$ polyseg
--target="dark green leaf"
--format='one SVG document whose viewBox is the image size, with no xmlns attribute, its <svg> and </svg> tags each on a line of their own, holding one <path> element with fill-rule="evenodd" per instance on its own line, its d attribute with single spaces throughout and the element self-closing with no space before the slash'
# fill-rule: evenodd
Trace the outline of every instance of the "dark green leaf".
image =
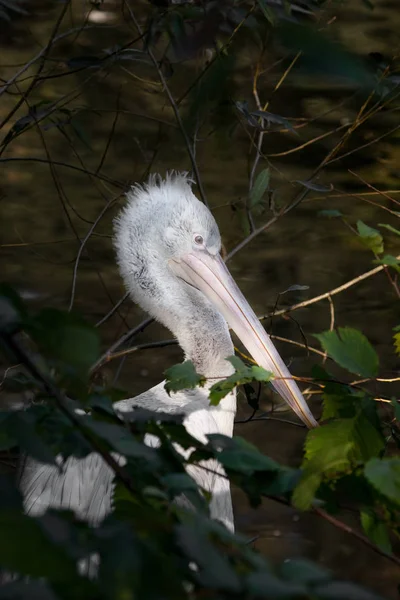
<svg viewBox="0 0 400 600">
<path fill-rule="evenodd" d="M 309 286 L 306 285 L 294 284 L 288 287 L 285 291 L 281 292 L 279 292 L 279 295 L 282 295 L 288 292 L 297 291 L 303 291 L 309 289 Z"/>
<path fill-rule="evenodd" d="M 166 378 L 165 389 L 169 393 L 187 389 L 192 389 L 196 387 L 203 387 L 206 381 L 204 376 L 197 373 L 193 364 L 191 361 L 188 360 L 182 363 L 171 367 L 165 371 Z"/>
<path fill-rule="evenodd" d="M 379 366 L 379 360 L 375 350 L 367 339 L 360 331 L 347 327 L 343 328 L 338 328 L 338 331 L 326 331 L 320 334 L 314 334 L 330 357 L 341 366 L 351 372 L 364 377 L 377 377 Z"/>
<path fill-rule="evenodd" d="M 340 44 L 329 38 L 325 31 L 321 31 L 314 27 L 293 23 L 286 22 L 281 24 L 277 31 L 281 41 L 286 47 L 296 52 L 300 51 L 302 54 L 298 62 L 299 66 L 314 74 L 321 74 L 325 77 L 341 78 L 353 81 L 367 89 L 376 89 L 376 79 L 372 70 L 356 55 L 346 51 Z"/>
<path fill-rule="evenodd" d="M 177 525 L 176 531 L 178 543 L 185 552 L 197 566 L 198 570 L 196 577 L 204 585 L 226 590 L 232 593 L 239 593 L 241 589 L 241 585 L 238 575 L 229 561 L 228 557 L 213 544 L 208 536 L 208 523 L 204 520 L 197 518 L 193 523 Z"/>
<path fill-rule="evenodd" d="M 375 229 L 370 227 L 361 221 L 359 220 L 357 223 L 357 229 L 361 240 L 364 245 L 369 249 L 376 254 L 381 254 L 384 250 L 383 238 L 379 231 Z"/>
<path fill-rule="evenodd" d="M 312 584 L 318 584 L 331 579 L 331 573 L 326 569 L 306 559 L 287 559 L 283 564 L 280 570 L 282 577 L 286 580 L 298 583 L 303 583 L 307 585 Z"/>
<path fill-rule="evenodd" d="M 275 25 L 276 23 L 276 17 L 274 13 L 264 0 L 257 0 L 262 12 L 264 15 L 266 19 L 271 25 Z"/>
<path fill-rule="evenodd" d="M 115 450 L 126 456 L 145 459 L 154 463 L 158 463 L 158 458 L 155 450 L 136 440 L 126 427 L 95 420 L 88 416 L 81 418 L 82 424 L 94 433 L 103 439 Z"/>
<path fill-rule="evenodd" d="M 316 587 L 313 591 L 313 595 L 320 600 L 383 600 L 383 598 L 355 584 L 337 581 L 333 581 Z"/>
<path fill-rule="evenodd" d="M 296 135 L 298 135 L 298 133 L 293 126 L 289 120 L 279 115 L 274 114 L 264 110 L 256 110 L 249 113 L 253 117 L 260 117 L 265 120 L 268 124 L 272 124 L 271 123 L 280 125 L 287 129 Z"/>
<path fill-rule="evenodd" d="M 388 529 L 385 523 L 379 520 L 379 519 L 373 510 L 369 507 L 365 507 L 361 510 L 360 515 L 361 523 L 364 530 L 367 535 L 371 540 L 375 544 L 384 551 L 390 554 L 392 550 Z"/>
<path fill-rule="evenodd" d="M 250 474 L 256 471 L 277 471 L 281 468 L 276 462 L 259 452 L 257 448 L 242 438 L 235 437 L 231 446 L 223 450 L 218 455 L 218 459 L 227 469 L 242 472 L 245 474 Z M 212 440 L 212 435 L 208 437 Z"/>
<path fill-rule="evenodd" d="M 321 216 L 331 218 L 341 217 L 343 216 L 341 212 L 341 211 L 334 209 L 326 209 L 318 212 L 318 215 Z"/>
<path fill-rule="evenodd" d="M 59 597 L 43 582 L 27 582 L 15 581 L 10 583 L 2 584 L 0 588 L 0 600 L 59 600 Z"/>
<path fill-rule="evenodd" d="M 3 448 L 8 447 L 12 447 L 17 444 L 30 456 L 44 463 L 55 464 L 55 457 L 49 446 L 43 441 L 39 435 L 36 427 L 35 416 L 32 411 L 13 411 L 9 413 L 0 413 L 0 443 Z"/>
<path fill-rule="evenodd" d="M 391 458 L 383 458 L 385 459 L 372 458 L 366 465 L 364 471 L 366 477 L 379 493 L 385 496 L 398 505 L 400 505 L 400 458 L 396 457 Z"/>
<path fill-rule="evenodd" d="M 0 563 L 3 568 L 34 577 L 48 577 L 50 581 L 77 580 L 77 571 L 75 561 L 71 560 L 62 544 L 57 544 L 53 541 L 48 529 L 49 520 L 46 516 L 36 520 L 16 510 L 1 510 L 0 515 Z M 60 517 L 51 516 L 53 526 L 62 525 Z"/>
<path fill-rule="evenodd" d="M 332 183 L 330 186 L 320 185 L 322 184 L 317 184 L 311 181 L 306 181 L 296 180 L 296 183 L 298 183 L 307 188 L 314 191 L 323 193 L 330 192 L 334 189 L 333 188 Z M 325 211 L 322 211 L 318 214 L 320 214 Z M 334 211 L 329 211 L 332 212 L 336 212 Z M 327 216 L 326 213 L 325 216 Z M 333 215 L 336 216 L 338 215 Z"/>
<path fill-rule="evenodd" d="M 258 175 L 256 179 L 250 192 L 250 203 L 249 205 L 251 209 L 256 207 L 261 202 L 266 191 L 267 191 L 270 179 L 270 173 L 268 168 L 264 168 Z"/>
<path fill-rule="evenodd" d="M 74 57 L 66 61 L 67 66 L 71 69 L 81 69 L 95 67 L 99 67 L 104 61 L 103 59 L 93 56 L 82 56 L 78 57 Z"/>
<path fill-rule="evenodd" d="M 274 574 L 264 570 L 265 571 L 251 573 L 246 578 L 246 587 L 253 598 L 273 600 L 283 600 L 299 598 L 307 598 L 308 595 L 306 586 L 300 583 L 288 582 L 280 579 Z"/>
<path fill-rule="evenodd" d="M 69 372 L 72 366 L 81 376 L 87 374 L 91 365 L 98 359 L 100 347 L 98 331 L 88 324 L 80 317 L 71 313 L 64 312 L 49 308 L 41 311 L 38 316 L 33 319 L 28 323 L 27 327 L 40 348 L 49 359 L 55 361 L 65 370 Z"/>
</svg>

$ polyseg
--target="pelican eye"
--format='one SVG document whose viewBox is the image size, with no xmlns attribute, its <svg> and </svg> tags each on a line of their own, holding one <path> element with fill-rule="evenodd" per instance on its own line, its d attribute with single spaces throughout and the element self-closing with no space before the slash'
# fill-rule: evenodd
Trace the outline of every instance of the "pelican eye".
<svg viewBox="0 0 400 600">
<path fill-rule="evenodd" d="M 200 235 L 198 234 L 194 236 L 194 242 L 198 245 L 203 245 L 204 243 L 204 238 Z"/>
</svg>

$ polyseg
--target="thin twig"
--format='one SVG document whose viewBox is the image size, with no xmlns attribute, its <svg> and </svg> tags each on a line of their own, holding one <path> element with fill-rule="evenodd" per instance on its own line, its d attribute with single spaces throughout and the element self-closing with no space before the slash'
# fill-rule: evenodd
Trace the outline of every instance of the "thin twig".
<svg viewBox="0 0 400 600">
<path fill-rule="evenodd" d="M 127 332 L 122 336 L 113 344 L 109 348 L 93 365 L 90 370 L 91 375 L 98 370 L 102 365 L 106 363 L 110 360 L 110 356 L 122 345 L 130 340 L 139 333 L 146 329 L 150 324 L 154 322 L 154 319 L 149 317 L 143 321 L 138 325 L 132 329 Z"/>
<path fill-rule="evenodd" d="M 125 301 L 129 296 L 129 292 L 126 292 L 122 298 L 115 304 L 109 312 L 98 321 L 95 325 L 95 327 L 98 327 L 105 323 L 120 307 Z"/>
<path fill-rule="evenodd" d="M 76 287 L 77 274 L 80 258 L 84 248 L 88 240 L 91 236 L 94 230 L 100 221 L 106 213 L 111 207 L 121 196 L 119 193 L 118 195 L 110 199 L 103 208 L 94 222 L 87 232 L 80 245 L 76 258 L 73 272 L 73 276 L 69 309 L 67 310 L 71 311 L 74 303 Z"/>
<path fill-rule="evenodd" d="M 282 315 L 314 304 L 346 290 L 356 284 L 384 270 L 385 266 L 383 264 L 360 275 L 340 286 L 313 298 L 306 300 L 287 308 L 281 309 L 273 313 L 273 316 Z M 272 313 L 268 313 L 259 317 L 260 321 L 271 317 Z M 400 261 L 400 254 L 395 258 Z"/>
<path fill-rule="evenodd" d="M 49 41 L 39 59 L 39 65 L 36 73 L 27 89 L 23 94 L 15 105 L 4 118 L 0 124 L 0 131 L 4 126 L 12 117 L 29 96 L 36 84 L 37 80 L 41 73 L 44 67 L 46 59 L 51 49 L 59 28 L 69 7 L 71 0 L 67 0 L 62 8 L 51 33 Z"/>
<path fill-rule="evenodd" d="M 400 558 L 395 555 L 388 553 L 384 550 L 372 542 L 368 538 L 345 523 L 336 518 L 328 513 L 322 509 L 318 507 L 313 507 L 313 512 L 329 522 L 337 528 L 351 535 L 356 538 L 376 553 L 382 556 L 396 564 L 398 566 L 400 566 Z"/>
<path fill-rule="evenodd" d="M 149 45 L 148 44 L 146 50 L 156 70 L 161 83 L 170 103 L 185 143 L 188 154 L 191 161 L 193 171 L 195 175 L 201 198 L 205 205 L 208 206 L 207 199 L 203 187 L 198 166 L 194 156 L 191 143 L 185 129 L 179 110 L 178 106 L 173 97 L 166 80 L 155 56 Z M 143 31 L 128 0 L 124 0 L 124 2 L 139 34 L 143 36 Z"/>
</svg>

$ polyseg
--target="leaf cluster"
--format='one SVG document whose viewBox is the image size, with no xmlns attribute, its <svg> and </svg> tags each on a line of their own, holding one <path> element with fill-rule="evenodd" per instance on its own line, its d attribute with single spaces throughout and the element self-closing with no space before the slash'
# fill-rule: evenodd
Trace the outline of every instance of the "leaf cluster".
<svg viewBox="0 0 400 600">
<path fill-rule="evenodd" d="M 244 440 L 220 435 L 209 435 L 206 443 L 201 443 L 187 432 L 180 416 L 136 409 L 122 415 L 114 410 L 112 389 L 88 388 L 89 362 L 97 359 L 98 345 L 96 332 L 80 318 L 52 309 L 29 315 L 20 299 L 8 288 L 2 288 L 1 340 L 9 358 L 23 362 L 16 389 L 32 389 L 38 401 L 24 411 L 0 411 L 0 450 L 9 450 L 18 445 L 22 452 L 45 464 L 55 465 L 71 457 L 80 459 L 96 451 L 108 462 L 115 454 L 124 458 L 117 469 L 110 461 L 115 484 L 111 512 L 95 527 L 67 510 L 48 509 L 40 518 L 24 514 L 22 498 L 13 479 L 5 475 L 0 476 L 0 566 L 15 577 L 1 588 L 1 596 L 16 598 L 36 597 L 54 599 L 87 598 L 202 598 L 292 598 L 339 599 L 353 597 L 366 600 L 377 597 L 355 585 L 335 581 L 327 570 L 305 560 L 291 560 L 276 568 L 249 547 L 247 540 L 209 518 L 209 492 L 198 486 L 188 473 L 187 466 L 214 468 L 217 461 L 224 469 L 227 477 L 244 491 L 254 507 L 265 497 L 278 497 L 289 504 L 307 470 L 307 466 L 301 471 L 280 465 Z M 395 506 L 398 471 L 397 459 L 377 459 L 383 439 L 376 433 L 374 447 L 364 454 L 355 447 L 347 453 L 357 465 L 365 458 L 365 477 L 377 497 L 389 499 Z M 236 386 L 249 381 L 269 381 L 270 374 L 256 366 L 247 366 L 237 358 L 230 357 L 235 373 L 209 388 L 217 401 Z M 186 363 L 167 372 L 170 392 L 205 383 L 190 364 Z M 353 432 L 347 427 L 347 437 L 363 436 L 369 420 L 357 406 L 357 397 L 351 417 L 343 415 L 342 400 L 331 400 L 330 412 L 353 423 Z M 308 438 L 306 460 L 311 463 L 319 446 L 322 452 L 327 446 L 322 438 Z M 143 439 L 150 434 L 160 440 L 156 447 L 146 446 Z M 394 483 L 381 482 L 389 472 Z M 177 447 L 187 449 L 185 454 L 176 451 Z"/>
</svg>

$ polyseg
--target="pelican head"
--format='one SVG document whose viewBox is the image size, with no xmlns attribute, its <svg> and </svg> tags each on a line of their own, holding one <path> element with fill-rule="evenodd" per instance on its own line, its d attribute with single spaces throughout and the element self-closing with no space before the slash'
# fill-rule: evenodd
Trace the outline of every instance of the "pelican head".
<svg viewBox="0 0 400 600">
<path fill-rule="evenodd" d="M 205 205 L 196 198 L 191 189 L 191 181 L 186 174 L 169 174 L 165 180 L 153 175 L 145 186 L 134 186 L 127 196 L 128 202 L 115 221 L 115 244 L 120 271 L 133 300 L 172 331 L 176 336 L 187 357 L 194 362 L 198 370 L 208 377 L 223 377 L 230 372 L 231 367 L 225 359 L 233 352 L 228 326 L 234 331 L 257 363 L 274 374 L 273 386 L 308 427 L 315 427 L 317 424 L 296 384 L 267 334 L 231 276 L 220 255 L 221 239 L 215 219 Z"/>
</svg>

